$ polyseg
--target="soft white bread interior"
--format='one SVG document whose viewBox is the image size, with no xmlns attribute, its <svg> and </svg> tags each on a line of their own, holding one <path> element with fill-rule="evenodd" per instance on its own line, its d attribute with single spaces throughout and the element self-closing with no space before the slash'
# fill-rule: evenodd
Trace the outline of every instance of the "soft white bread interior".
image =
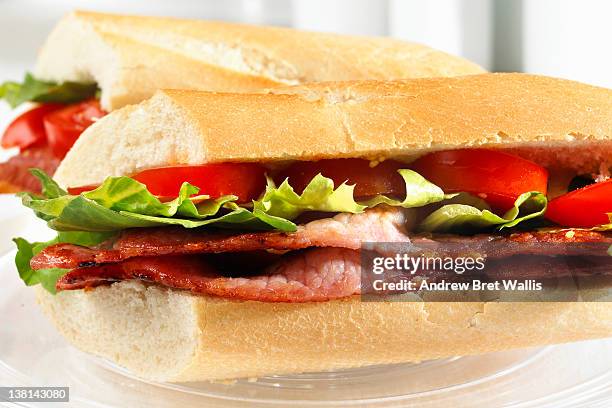
<svg viewBox="0 0 612 408">
<path fill-rule="evenodd" d="M 35 72 L 42 79 L 58 81 L 67 80 L 97 82 L 102 90 L 101 105 L 110 110 L 145 99 L 161 88 L 175 88 L 242 92 L 283 85 L 320 81 L 330 81 L 360 79 L 385 79 L 464 75 L 484 72 L 476 64 L 421 45 L 385 38 L 356 37 L 298 31 L 286 28 L 266 27 L 182 19 L 116 15 L 77 11 L 68 15 L 58 23 L 41 49 Z"/>
<path fill-rule="evenodd" d="M 55 174 L 56 180 L 65 187 L 99 183 L 109 176 L 128 175 L 145 168 L 181 164 L 201 164 L 206 162 L 313 160 L 338 157 L 401 158 L 408 160 L 433 150 L 467 147 L 484 147 L 512 149 L 547 166 L 566 166 L 587 171 L 595 170 L 612 156 L 612 91 L 571 81 L 524 74 L 483 74 L 474 76 L 393 81 L 363 81 L 315 84 L 286 88 L 263 94 L 216 93 L 179 90 L 159 91 L 151 100 L 115 111 L 86 130 L 68 154 Z"/>
<path fill-rule="evenodd" d="M 66 291 L 54 296 L 38 287 L 38 297 L 44 311 L 68 340 L 84 351 L 105 357 L 144 378 L 162 381 L 196 381 L 332 370 L 378 364 L 416 362 L 431 359 L 609 336 L 612 332 L 612 309 L 609 303 L 477 303 L 362 302 L 357 298 L 317 303 L 291 304 L 225 300 L 131 282 L 123 282 L 89 291 Z"/>
</svg>

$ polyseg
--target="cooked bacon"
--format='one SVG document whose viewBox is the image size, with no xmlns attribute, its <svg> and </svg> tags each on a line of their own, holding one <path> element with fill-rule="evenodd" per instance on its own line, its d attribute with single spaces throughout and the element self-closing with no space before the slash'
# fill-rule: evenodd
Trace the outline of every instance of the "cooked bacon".
<svg viewBox="0 0 612 408">
<path fill-rule="evenodd" d="M 111 249 L 90 249 L 68 244 L 58 244 L 47 248 L 31 260 L 32 269 L 62 268 L 66 269 L 118 262 L 135 257 L 168 255 L 255 251 L 259 250 L 288 251 L 316 247 L 330 247 L 359 249 L 364 242 L 394 242 L 405 243 L 400 252 L 414 255 L 426 250 L 439 248 L 446 256 L 459 256 L 477 253 L 489 259 L 501 259 L 517 255 L 576 256 L 605 256 L 607 248 L 612 244 L 612 235 L 600 232 L 581 230 L 566 230 L 546 232 L 521 232 L 510 235 L 483 234 L 469 237 L 454 235 L 409 235 L 401 229 L 402 212 L 385 212 L 381 217 L 375 212 L 353 215 L 344 214 L 333 219 L 315 221 L 300 227 L 296 233 L 260 232 L 237 234 L 203 232 L 170 227 L 166 228 L 138 229 L 125 231 Z M 395 246 L 390 249 L 397 253 L 401 247 Z"/>
<path fill-rule="evenodd" d="M 404 229 L 408 213 L 398 209 L 380 209 L 356 215 L 343 214 L 333 218 L 314 221 L 300 227 L 296 233 L 264 232 L 233 234 L 226 232 L 203 232 L 178 228 L 136 229 L 124 232 L 118 240 L 93 249 L 64 244 L 49 247 L 31 261 L 34 269 L 57 267 L 73 270 L 58 281 L 57 290 L 82 289 L 129 279 L 137 279 L 176 289 L 225 298 L 271 302 L 307 302 L 331 300 L 358 294 L 372 286 L 370 281 L 361 282 L 360 248 L 364 242 L 399 242 L 407 245 L 390 249 L 407 253 L 421 253 L 423 248 L 440 248 L 450 256 L 480 253 L 487 256 L 484 278 L 544 279 L 611 274 L 611 258 L 605 255 L 605 250 L 612 242 L 612 237 L 604 233 L 579 230 L 539 232 L 521 232 L 509 235 L 484 234 L 471 237 L 447 235 L 409 235 Z M 431 281 L 472 279 L 477 276 L 470 273 L 460 276 L 453 271 L 416 271 L 412 278 L 422 277 Z M 243 254 L 229 265 L 218 257 L 237 252 Z M 264 255 L 261 250 L 294 251 L 281 255 Z M 217 268 L 219 260 L 230 277 L 222 275 Z M 569 255 L 557 258 L 550 255 Z"/>
<path fill-rule="evenodd" d="M 451 270 L 443 271 L 420 270 L 415 273 L 390 271 L 383 276 L 370 274 L 362 282 L 360 251 L 335 248 L 317 248 L 286 255 L 264 270 L 262 274 L 251 276 L 248 266 L 241 266 L 241 277 L 229 277 L 220 275 L 208 261 L 207 256 L 187 255 L 132 258 L 122 262 L 75 269 L 61 278 L 56 286 L 59 291 L 90 288 L 119 281 L 136 279 L 176 289 L 189 291 L 195 294 L 215 296 L 230 299 L 270 302 L 317 302 L 348 297 L 353 295 L 373 293 L 373 280 L 383 278 L 385 282 L 394 282 L 404 278 L 411 280 L 425 279 L 430 282 L 462 282 L 478 279 L 493 281 L 501 279 L 514 279 L 518 280 L 533 279 L 551 284 L 555 287 L 560 282 L 569 282 L 571 289 L 575 284 L 573 279 L 580 278 L 612 275 L 612 258 L 607 256 L 558 258 L 535 256 L 525 256 L 513 257 L 488 263 L 482 272 L 470 272 L 460 276 Z M 563 296 L 575 296 L 571 290 Z M 386 293 L 404 293 L 395 291 Z"/>
<path fill-rule="evenodd" d="M 41 189 L 40 183 L 35 177 L 30 174 L 28 170 L 33 167 L 40 168 L 48 174 L 53 174 L 61 161 L 54 156 L 50 148 L 46 146 L 40 147 L 31 147 L 8 159 L 6 162 L 0 163 L 0 193 L 4 193 L 26 191 L 31 192 L 40 193 Z"/>
<path fill-rule="evenodd" d="M 525 232 L 511 234 L 510 239 L 515 242 L 526 243 L 532 242 L 543 243 L 560 243 L 564 244 L 569 243 L 598 242 L 612 243 L 612 236 L 603 232 L 578 229 L 558 229 L 554 230 L 548 230 Z"/>
<path fill-rule="evenodd" d="M 82 267 L 74 270 L 61 277 L 56 284 L 57 290 L 68 290 L 89 288 L 124 280 L 136 279 L 158 283 L 170 287 L 184 289 L 191 287 L 196 292 L 215 276 L 215 271 L 197 257 L 183 256 L 134 258 L 120 263 L 107 264 L 91 267 Z"/>
<path fill-rule="evenodd" d="M 537 280 L 546 279 L 573 278 L 587 278 L 601 276 L 612 276 L 612 257 L 600 254 L 600 256 L 568 256 L 554 257 L 538 255 L 519 255 L 487 262 L 484 272 L 488 278 L 496 280 L 509 279 L 533 279 Z"/>
<path fill-rule="evenodd" d="M 430 249 L 440 248 L 442 252 L 450 256 L 459 256 L 465 253 L 477 253 L 489 259 L 503 259 L 518 255 L 567 256 L 601 256 L 607 254 L 607 250 L 612 244 L 612 234 L 601 232 L 577 229 L 563 229 L 561 230 L 548 230 L 513 233 L 509 235 L 501 234 L 480 234 L 472 236 L 467 236 L 444 234 L 413 236 L 411 242 L 418 253 L 419 248 Z"/>
<path fill-rule="evenodd" d="M 96 264 L 94 260 L 96 250 L 71 244 L 57 244 L 48 247 L 32 258 L 30 262 L 31 267 L 36 270 L 53 268 L 72 269 L 82 266 L 92 266 Z"/>
<path fill-rule="evenodd" d="M 221 276 L 199 256 L 166 256 L 134 258 L 118 263 L 78 268 L 63 276 L 57 283 L 57 290 L 68 290 L 88 288 L 123 280 L 138 279 L 177 289 L 189 290 L 194 293 L 212 295 L 225 298 L 271 302 L 307 302 L 324 301 L 351 296 L 360 292 L 360 259 L 358 251 L 334 248 L 322 248 L 294 254 L 272 266 L 263 275 L 235 278 Z"/>
<path fill-rule="evenodd" d="M 407 221 L 406 211 L 396 208 L 378 208 L 359 214 L 340 214 L 335 217 L 314 221 L 299 227 L 296 233 L 272 232 L 256 232 L 237 234 L 222 232 L 205 232 L 177 227 L 169 227 L 126 230 L 114 244 L 112 249 L 90 249 L 68 244 L 58 244 L 47 248 L 31 260 L 32 269 L 60 268 L 71 269 L 81 266 L 117 262 L 134 257 L 187 254 L 234 252 L 265 250 L 285 251 L 303 249 L 311 247 L 330 247 L 359 249 L 363 242 L 410 242 L 404 227 Z"/>
</svg>

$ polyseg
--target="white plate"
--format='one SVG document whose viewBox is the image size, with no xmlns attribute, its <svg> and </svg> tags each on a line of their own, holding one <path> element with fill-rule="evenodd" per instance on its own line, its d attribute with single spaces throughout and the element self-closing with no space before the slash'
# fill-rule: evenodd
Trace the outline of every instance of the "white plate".
<svg viewBox="0 0 612 408">
<path fill-rule="evenodd" d="M 213 406 L 217 407 L 298 406 L 400 406 L 423 407 L 612 407 L 612 339 L 535 349 L 529 349 L 427 362 L 415 365 L 382 366 L 331 373 L 321 373 L 243 380 L 228 384 L 215 383 L 167 384 L 143 382 L 106 361 L 86 355 L 68 345 L 41 313 L 35 303 L 32 289 L 25 287 L 19 279 L 12 263 L 13 253 L 0 258 L 0 268 L 3 278 L 0 292 L 0 384 L 6 386 L 70 386 L 71 407 L 192 407 Z M 31 405 L 22 406 L 49 406 L 49 404 Z"/>
</svg>

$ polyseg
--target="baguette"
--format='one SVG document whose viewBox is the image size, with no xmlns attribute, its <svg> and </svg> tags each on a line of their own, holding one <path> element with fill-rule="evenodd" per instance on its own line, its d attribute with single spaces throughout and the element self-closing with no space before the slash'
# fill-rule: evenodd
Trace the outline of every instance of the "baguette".
<svg viewBox="0 0 612 408">
<path fill-rule="evenodd" d="M 76 11 L 66 16 L 55 28 L 40 51 L 35 73 L 41 79 L 63 81 L 97 82 L 102 90 L 101 101 L 103 108 L 110 110 L 145 99 L 161 88 L 177 88 L 237 92 L 250 91 L 282 85 L 294 85 L 308 82 L 368 79 L 381 79 L 465 75 L 483 72 L 482 68 L 468 61 L 425 46 L 386 38 L 357 37 L 299 31 L 286 28 L 264 27 L 236 24 L 167 18 L 115 15 L 81 11 Z"/>
<path fill-rule="evenodd" d="M 482 74 L 472 76 L 383 82 L 373 81 L 315 84 L 278 90 L 265 94 L 240 94 L 171 90 L 160 91 L 151 99 L 137 106 L 130 106 L 108 115 L 85 131 L 57 170 L 55 178 L 63 186 L 74 186 L 100 183 L 105 177 L 132 174 L 141 169 L 160 166 L 232 161 L 252 161 L 267 162 L 347 157 L 412 159 L 429 151 L 463 147 L 487 147 L 513 149 L 547 167 L 561 166 L 590 171 L 612 155 L 612 91 L 571 81 L 524 74 Z"/>
<path fill-rule="evenodd" d="M 127 281 L 89 291 L 65 291 L 54 296 L 37 287 L 38 299 L 44 312 L 68 340 L 82 350 L 110 359 L 139 376 L 158 381 L 184 382 L 332 370 L 370 365 L 412 362 L 462 355 L 470 355 L 514 348 L 566 342 L 609 336 L 612 332 L 612 308 L 609 303 L 479 303 L 361 302 L 359 297 L 333 301 L 304 304 L 270 303 L 221 299 L 152 286 L 133 281 Z"/>
<path fill-rule="evenodd" d="M 233 161 L 256 161 L 278 166 L 287 161 L 342 157 L 391 158 L 409 160 L 430 151 L 466 147 L 490 147 L 515 151 L 548 167 L 595 168 L 612 156 L 612 91 L 568 81 L 524 74 L 486 74 L 453 78 L 419 79 L 385 82 L 375 81 L 313 84 L 253 94 L 212 93 L 179 90 L 159 92 L 148 101 L 116 111 L 90 127 L 70 151 L 55 176 L 63 187 L 98 183 L 108 176 L 129 174 L 148 167 Z M 133 281 L 126 281 L 84 290 L 62 291 L 54 297 L 38 288 L 38 297 L 42 308 L 68 340 L 84 351 L 103 356 L 143 377 L 161 381 L 195 381 L 331 370 L 377 364 L 402 363 L 611 336 L 612 332 L 612 307 L 606 302 L 547 303 L 521 302 L 508 303 L 362 302 L 359 297 L 311 303 L 271 303 L 211 297 Z"/>
</svg>

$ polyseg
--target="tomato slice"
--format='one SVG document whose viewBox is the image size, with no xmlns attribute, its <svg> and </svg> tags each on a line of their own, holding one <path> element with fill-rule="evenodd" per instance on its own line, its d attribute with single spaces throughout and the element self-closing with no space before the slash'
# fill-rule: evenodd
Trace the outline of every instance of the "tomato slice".
<svg viewBox="0 0 612 408">
<path fill-rule="evenodd" d="M 199 194 L 206 195 L 216 198 L 226 195 L 233 195 L 238 196 L 238 202 L 246 202 L 258 198 L 265 188 L 266 183 L 264 167 L 254 163 L 222 163 L 220 164 L 212 164 L 189 166 L 179 166 L 155 168 L 142 171 L 132 176 L 136 180 L 146 185 L 149 191 L 156 196 L 165 198 L 177 196 L 183 182 L 188 182 L 200 188 Z M 88 186 L 68 188 L 69 194 L 77 194 L 95 189 L 97 186 Z"/>
<path fill-rule="evenodd" d="M 45 115 L 62 108 L 65 105 L 55 104 L 43 104 L 25 112 L 15 119 L 6 129 L 2 137 L 1 146 L 4 148 L 10 148 L 17 147 L 22 150 L 35 145 L 41 145 L 46 143 L 46 135 L 43 122 Z"/>
<path fill-rule="evenodd" d="M 76 187 L 69 187 L 67 188 L 67 192 L 72 195 L 78 195 L 84 192 L 92 191 L 98 187 L 98 185 L 96 185 L 90 184 L 92 185 L 88 185 Z"/>
<path fill-rule="evenodd" d="M 349 159 L 331 159 L 312 162 L 296 162 L 283 171 L 274 179 L 279 184 L 287 178 L 296 192 L 301 193 L 310 181 L 319 173 L 326 177 L 331 178 L 336 186 L 344 182 L 355 185 L 354 196 L 361 199 L 381 194 L 403 198 L 405 194 L 405 182 L 396 170 L 409 167 L 405 164 L 390 159 L 373 166 L 369 160 L 353 158 Z"/>
<path fill-rule="evenodd" d="M 612 213 L 612 180 L 597 183 L 569 192 L 550 201 L 545 216 L 546 218 L 562 226 L 587 228 L 609 223 L 609 219 L 606 213 Z"/>
<path fill-rule="evenodd" d="M 49 144 L 57 158 L 64 158 L 67 153 L 83 131 L 98 119 L 104 116 L 107 113 L 101 109 L 99 101 L 93 99 L 70 105 L 45 115 L 43 122 Z"/>
<path fill-rule="evenodd" d="M 478 196 L 488 202 L 495 211 L 505 211 L 510 209 L 520 194 L 531 191 L 537 191 L 546 194 L 548 178 L 548 173 L 546 169 L 530 161 L 504 152 L 486 149 L 461 149 L 430 153 L 416 160 L 411 167 L 425 178 L 439 186 L 447 193 L 465 192 Z"/>
</svg>

